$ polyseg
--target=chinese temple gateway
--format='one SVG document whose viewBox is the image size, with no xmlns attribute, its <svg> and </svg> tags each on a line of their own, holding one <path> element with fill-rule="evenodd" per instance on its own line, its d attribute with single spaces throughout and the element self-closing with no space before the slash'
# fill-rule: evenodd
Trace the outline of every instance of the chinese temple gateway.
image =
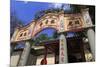
<svg viewBox="0 0 100 67">
<path fill-rule="evenodd" d="M 11 66 L 17 66 L 34 65 L 38 65 L 55 64 L 63 64 L 67 63 L 84 62 L 95 61 L 95 39 L 94 24 L 93 26 L 91 18 L 89 14 L 88 8 L 84 8 L 86 9 L 82 9 L 80 13 L 70 14 L 65 14 L 64 11 L 60 11 L 59 13 L 48 13 L 44 15 L 40 18 L 37 20 L 32 21 L 31 23 L 26 26 L 18 28 L 17 27 L 11 39 Z M 40 32 L 47 28 L 52 28 L 56 30 L 59 36 L 58 38 L 49 40 L 42 41 L 38 43 L 40 45 L 32 45 L 32 39 L 35 39 L 35 36 Z M 23 44 L 25 47 L 24 48 L 16 49 L 16 45 L 18 45 L 18 43 L 23 43 Z"/>
</svg>

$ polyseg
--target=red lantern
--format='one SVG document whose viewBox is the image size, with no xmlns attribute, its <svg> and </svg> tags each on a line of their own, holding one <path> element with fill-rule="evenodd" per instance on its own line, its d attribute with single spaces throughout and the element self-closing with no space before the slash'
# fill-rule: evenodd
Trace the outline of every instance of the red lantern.
<svg viewBox="0 0 100 67">
<path fill-rule="evenodd" d="M 44 57 L 41 61 L 41 65 L 46 65 L 47 63 L 47 59 L 45 58 Z"/>
</svg>

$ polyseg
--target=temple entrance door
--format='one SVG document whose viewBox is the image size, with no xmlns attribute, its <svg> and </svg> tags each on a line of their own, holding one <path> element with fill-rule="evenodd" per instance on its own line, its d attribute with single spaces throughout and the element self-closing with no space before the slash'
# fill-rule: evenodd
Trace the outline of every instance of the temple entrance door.
<svg viewBox="0 0 100 67">
<path fill-rule="evenodd" d="M 82 36 L 81 38 L 79 37 L 72 37 L 74 38 L 69 38 L 67 39 L 68 47 L 68 61 L 69 63 L 80 62 L 85 62 L 85 58 L 84 47 L 82 41 Z"/>
<path fill-rule="evenodd" d="M 50 64 L 50 63 L 54 64 L 58 64 L 59 62 L 59 42 L 57 41 L 56 43 L 50 44 L 45 46 L 46 49 L 47 47 L 47 63 Z"/>
<path fill-rule="evenodd" d="M 44 47 L 43 53 L 37 57 L 37 61 L 36 65 L 42 65 L 53 64 L 57 64 L 59 61 L 59 53 L 58 55 L 59 51 L 59 48 L 58 50 L 59 46 L 59 41 L 53 41 L 47 44 L 43 45 Z"/>
<path fill-rule="evenodd" d="M 52 41 L 48 41 L 47 43 L 45 43 L 44 47 L 47 49 L 47 64 L 50 64 L 51 63 L 51 64 L 58 64 L 59 63 L 59 40 L 52 40 Z M 45 51 L 44 51 L 45 52 Z M 49 63 L 50 62 L 50 63 Z M 51 62 L 52 62 L 52 63 Z"/>
</svg>

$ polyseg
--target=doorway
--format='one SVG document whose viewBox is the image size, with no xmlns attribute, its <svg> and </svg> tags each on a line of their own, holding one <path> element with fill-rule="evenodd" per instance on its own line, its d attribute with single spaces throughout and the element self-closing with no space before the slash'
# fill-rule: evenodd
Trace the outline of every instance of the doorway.
<svg viewBox="0 0 100 67">
<path fill-rule="evenodd" d="M 68 46 L 67 44 L 68 50 L 68 62 L 71 63 L 81 62 L 85 62 L 85 58 L 84 47 L 82 40 L 82 37 L 71 37 L 73 38 L 68 38 L 67 41 Z"/>
</svg>

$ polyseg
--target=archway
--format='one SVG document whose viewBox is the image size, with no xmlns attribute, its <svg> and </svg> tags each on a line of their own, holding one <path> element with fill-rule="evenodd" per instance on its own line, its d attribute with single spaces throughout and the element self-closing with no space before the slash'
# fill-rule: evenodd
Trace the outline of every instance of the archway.
<svg viewBox="0 0 100 67">
<path fill-rule="evenodd" d="M 79 13 L 81 14 L 64 14 L 64 12 L 63 11 L 58 13 L 59 14 L 50 13 L 46 14 L 41 18 L 35 21 L 31 21 L 33 22 L 31 23 L 26 26 L 21 28 L 17 28 L 14 33 L 13 38 L 12 36 L 11 42 L 15 43 L 20 41 L 24 41 L 25 42 L 25 46 L 26 46 L 23 52 L 20 63 L 19 65 L 23 65 L 22 66 L 26 64 L 27 62 L 28 56 L 30 52 L 31 48 L 31 47 L 32 43 L 31 45 L 30 42 L 33 38 L 34 41 L 36 38 L 34 38 L 38 33 L 48 28 L 53 28 L 57 30 L 57 33 L 58 31 L 60 35 L 59 36 L 58 40 L 55 40 L 51 41 L 52 39 L 48 41 L 48 40 L 41 42 L 36 42 L 43 45 L 40 46 L 44 46 L 46 48 L 45 51 L 46 51 L 45 53 L 44 60 L 46 56 L 48 52 L 47 52 L 48 50 L 46 49 L 52 50 L 50 51 L 55 53 L 56 52 L 52 49 L 54 48 L 56 51 L 55 47 L 58 43 L 60 48 L 59 49 L 57 48 L 58 51 L 57 51 L 59 54 L 59 59 L 61 59 L 56 62 L 61 63 L 68 63 L 69 58 L 68 57 L 68 51 L 67 51 L 70 46 L 67 45 L 72 43 L 69 43 L 72 41 L 76 41 L 71 45 L 81 44 L 77 42 L 79 41 L 77 40 L 82 41 L 82 39 L 78 39 L 72 40 L 74 39 L 70 40 L 72 38 L 69 37 L 69 38 L 70 39 L 68 40 L 67 39 L 65 34 L 63 33 L 68 33 L 69 31 L 73 31 L 74 29 L 74 32 L 81 31 L 83 32 L 84 30 L 87 34 L 89 39 L 90 45 L 92 49 L 91 50 L 94 56 L 96 55 L 94 55 L 95 51 L 94 53 L 94 47 L 92 46 L 96 45 L 94 43 L 94 31 L 91 29 L 93 26 L 91 22 L 87 23 L 87 19 L 88 20 L 90 21 L 91 19 L 90 18 L 85 19 L 82 17 L 87 17 L 87 16 L 89 17 L 89 14 L 86 13 L 88 13 L 87 10 L 83 10 L 85 11 L 81 13 L 83 14 Z M 52 44 L 56 44 L 55 46 L 51 47 L 51 43 Z M 93 38 L 90 37 L 93 36 Z M 46 63 L 45 63 L 43 64 L 48 64 Z M 32 48 L 36 48 L 34 47 L 33 47 Z M 92 36 L 91 34 L 92 32 Z M 68 43 L 67 41 L 68 41 L 69 41 Z M 70 48 L 69 50 L 71 50 Z M 24 56 L 24 60 L 23 58 Z M 45 44 L 47 45 L 44 45 Z"/>
<path fill-rule="evenodd" d="M 38 47 L 41 47 L 41 48 L 44 47 L 44 49 L 37 50 L 38 51 L 38 53 L 41 53 L 37 55 L 37 62 L 36 62 L 36 65 L 40 65 L 40 64 L 54 64 L 57 63 L 57 60 L 56 60 L 57 54 L 59 50 L 57 51 L 58 48 L 59 48 L 59 43 L 58 43 L 60 41 L 56 40 L 56 38 L 54 36 L 58 34 L 55 34 L 57 32 L 57 30 L 53 28 L 48 27 L 49 28 L 44 29 L 38 32 L 35 36 L 35 39 L 34 39 L 35 41 L 34 42 L 36 43 L 34 45 L 35 45 L 35 47 L 39 48 Z M 56 42 L 55 42 L 56 41 Z M 56 51 L 57 51 L 57 52 Z"/>
</svg>

